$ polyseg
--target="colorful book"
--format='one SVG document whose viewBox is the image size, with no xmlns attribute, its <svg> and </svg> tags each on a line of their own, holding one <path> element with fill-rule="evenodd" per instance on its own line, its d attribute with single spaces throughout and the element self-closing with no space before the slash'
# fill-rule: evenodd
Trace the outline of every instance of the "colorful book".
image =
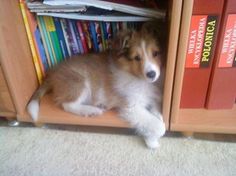
<svg viewBox="0 0 236 176">
<path fill-rule="evenodd" d="M 82 43 L 79 32 L 77 26 L 76 21 L 75 20 L 71 20 L 72 22 L 73 30 L 75 34 L 76 40 L 79 48 L 80 54 L 84 54 L 84 50 L 82 44 Z"/>
<path fill-rule="evenodd" d="M 82 45 L 84 52 L 84 53 L 88 53 L 88 48 L 84 34 L 84 32 L 82 26 L 81 21 L 77 21 L 76 24 L 77 24 L 77 28 L 79 33 Z"/>
<path fill-rule="evenodd" d="M 102 41 L 102 36 L 100 27 L 100 23 L 96 21 L 93 23 L 95 24 L 95 28 L 97 40 L 97 43 L 99 52 L 101 52 L 105 50 L 105 48 L 103 48 Z"/>
<path fill-rule="evenodd" d="M 224 7 L 224 11 L 222 19 L 222 23 L 220 31 L 220 35 L 219 42 L 217 42 L 217 46 L 215 58 L 210 81 L 208 92 L 206 107 L 209 109 L 230 109 L 235 106 L 236 94 L 236 0 L 226 0 Z"/>
<path fill-rule="evenodd" d="M 65 58 L 69 57 L 69 53 L 68 53 L 66 44 L 65 39 L 63 33 L 62 27 L 61 26 L 60 19 L 55 17 L 54 19 L 54 23 L 55 25 L 56 31 L 58 38 L 61 49 L 62 50 L 63 58 Z"/>
<path fill-rule="evenodd" d="M 68 32 L 69 32 L 69 31 L 66 19 L 60 19 L 60 21 L 64 37 L 66 45 L 66 46 L 69 56 L 72 56 L 72 49 L 70 45 L 70 40 Z"/>
<path fill-rule="evenodd" d="M 44 72 L 46 72 L 47 69 L 48 71 L 49 65 L 47 59 L 46 53 L 43 45 L 41 36 L 40 32 L 38 28 L 37 27 L 34 33 L 35 38 L 37 45 L 37 46 L 39 53 L 40 57 L 38 58 L 40 58 L 42 63 L 43 63 Z"/>
<path fill-rule="evenodd" d="M 46 42 L 47 48 L 47 49 L 49 53 L 50 59 L 52 66 L 56 64 L 56 57 L 54 52 L 53 51 L 52 46 L 50 42 L 48 34 L 46 29 L 46 25 L 45 25 L 43 17 L 39 16 L 38 15 L 39 23 L 40 23 L 42 28 L 43 33 L 42 37 L 43 35 Z"/>
<path fill-rule="evenodd" d="M 116 35 L 118 31 L 117 26 L 117 22 L 111 22 L 112 26 L 112 35 L 115 36 L 116 36 Z"/>
<path fill-rule="evenodd" d="M 52 64 L 50 59 L 50 55 L 48 49 L 48 45 L 47 47 L 45 36 L 44 35 L 46 34 L 44 34 L 42 26 L 40 20 L 38 16 L 36 16 L 37 22 L 39 28 L 40 34 L 42 41 L 46 56 L 48 65 L 50 69 L 52 66 Z"/>
<path fill-rule="evenodd" d="M 104 22 L 100 22 L 100 26 L 102 41 L 102 45 L 105 51 L 107 49 L 105 37 L 105 33 L 103 25 Z"/>
<path fill-rule="evenodd" d="M 69 33 L 67 34 L 69 34 L 70 44 L 72 48 L 73 54 L 79 54 L 80 52 L 76 37 L 75 32 L 73 28 L 72 20 L 67 20 Z"/>
<path fill-rule="evenodd" d="M 99 52 L 98 44 L 97 39 L 96 31 L 95 27 L 95 23 L 91 21 L 89 23 L 89 31 L 92 36 L 91 38 L 92 40 L 93 47 L 95 52 Z"/>
<path fill-rule="evenodd" d="M 207 0 L 209 1 L 201 0 L 194 0 L 193 10 L 192 14 L 190 27 L 189 32 L 187 51 L 186 50 L 185 66 L 182 89 L 180 105 L 181 108 L 204 108 L 205 106 L 207 92 L 210 76 L 212 65 L 212 61 L 214 57 L 215 53 L 215 45 L 218 38 L 218 30 L 221 19 L 221 15 L 223 10 L 224 0 Z"/>
<path fill-rule="evenodd" d="M 93 48 L 92 39 L 90 38 L 92 38 L 89 31 L 89 22 L 85 21 L 82 21 L 81 23 L 82 25 L 85 38 L 88 48 L 89 52 L 93 50 Z"/>
<path fill-rule="evenodd" d="M 54 18 L 50 17 L 45 16 L 44 19 L 44 20 L 48 34 L 49 37 L 52 44 L 52 47 L 56 57 L 56 63 L 60 63 L 63 59 L 63 57 L 59 42 L 56 31 L 53 19 Z"/>
<path fill-rule="evenodd" d="M 36 52 L 35 45 L 33 40 L 33 36 L 31 32 L 29 23 L 26 13 L 25 1 L 23 0 L 18 1 L 20 2 L 21 14 L 22 12 L 23 19 L 25 26 L 27 35 L 29 42 L 29 43 L 31 50 L 33 60 L 33 64 L 34 63 L 37 76 L 38 80 L 40 84 L 42 83 L 43 75 L 42 71 L 40 67 L 39 59 Z"/>
</svg>

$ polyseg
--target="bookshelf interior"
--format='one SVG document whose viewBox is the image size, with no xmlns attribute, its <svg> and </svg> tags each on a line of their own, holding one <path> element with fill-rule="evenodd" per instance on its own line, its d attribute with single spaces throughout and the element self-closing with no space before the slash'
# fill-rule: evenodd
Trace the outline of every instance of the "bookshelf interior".
<svg viewBox="0 0 236 176">
<path fill-rule="evenodd" d="M 16 111 L 17 120 L 22 121 L 31 122 L 31 119 L 26 111 L 26 106 L 30 99 L 33 93 L 38 88 L 37 78 L 32 60 L 31 53 L 19 5 L 19 1 L 4 1 L 0 9 L 0 18 L 1 22 L 0 27 L 0 46 L 2 68 L 8 84 L 10 93 L 14 103 Z M 110 111 L 105 113 L 99 117 L 88 118 L 80 117 L 64 112 L 59 108 L 54 106 L 49 97 L 50 96 L 46 96 L 41 100 L 39 119 L 39 123 L 55 123 L 72 124 L 119 127 L 129 127 L 129 125 L 123 120 L 117 117 L 116 112 Z M 170 41 L 168 45 L 168 49 L 167 58 L 166 76 L 165 87 L 163 107 L 163 114 L 167 129 L 169 124 L 169 118 L 174 72 L 178 40 L 179 26 L 181 16 L 182 0 L 170 0 L 168 8 L 169 35 Z"/>
</svg>

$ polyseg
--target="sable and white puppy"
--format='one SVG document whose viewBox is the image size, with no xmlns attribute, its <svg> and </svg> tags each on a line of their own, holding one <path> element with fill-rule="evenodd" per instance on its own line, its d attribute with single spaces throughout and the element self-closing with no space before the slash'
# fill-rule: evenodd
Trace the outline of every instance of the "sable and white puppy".
<svg viewBox="0 0 236 176">
<path fill-rule="evenodd" d="M 165 134 L 165 127 L 162 116 L 160 111 L 161 107 L 161 93 L 160 88 L 161 84 L 159 78 L 162 73 L 162 58 L 163 56 L 160 43 L 163 37 L 158 27 L 153 27 L 150 23 L 143 26 L 140 31 L 127 31 L 120 34 L 113 42 L 111 51 L 97 54 L 91 54 L 75 56 L 59 65 L 49 72 L 44 82 L 35 93 L 27 107 L 30 114 L 34 121 L 37 121 L 39 109 L 39 102 L 41 97 L 46 93 L 50 91 L 52 92 L 54 102 L 68 112 L 83 116 L 93 116 L 102 114 L 103 112 L 114 108 L 118 110 L 119 115 L 130 123 L 144 139 L 148 147 L 153 148 L 158 148 L 158 139 Z M 159 87 L 154 84 L 159 82 Z"/>
</svg>

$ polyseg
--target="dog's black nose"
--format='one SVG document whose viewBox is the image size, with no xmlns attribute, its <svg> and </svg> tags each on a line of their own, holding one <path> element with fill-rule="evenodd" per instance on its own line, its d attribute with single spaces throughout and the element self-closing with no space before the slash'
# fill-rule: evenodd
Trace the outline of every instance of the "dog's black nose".
<svg viewBox="0 0 236 176">
<path fill-rule="evenodd" d="M 154 78 L 156 76 L 156 72 L 154 71 L 150 71 L 146 74 L 148 78 Z"/>
</svg>

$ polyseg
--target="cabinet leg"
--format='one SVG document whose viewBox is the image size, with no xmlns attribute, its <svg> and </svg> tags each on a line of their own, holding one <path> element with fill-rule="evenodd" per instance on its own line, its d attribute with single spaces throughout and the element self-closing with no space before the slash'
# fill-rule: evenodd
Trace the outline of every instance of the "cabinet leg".
<svg viewBox="0 0 236 176">
<path fill-rule="evenodd" d="M 16 127 L 20 125 L 20 122 L 13 118 L 7 118 L 8 122 L 8 126 L 12 127 Z"/>
<path fill-rule="evenodd" d="M 35 127 L 39 127 L 40 128 L 44 126 L 44 123 L 36 122 L 34 124 Z"/>
<path fill-rule="evenodd" d="M 182 132 L 182 135 L 185 137 L 189 138 L 193 138 L 194 136 L 194 132 L 187 131 L 183 131 L 185 132 Z"/>
</svg>

